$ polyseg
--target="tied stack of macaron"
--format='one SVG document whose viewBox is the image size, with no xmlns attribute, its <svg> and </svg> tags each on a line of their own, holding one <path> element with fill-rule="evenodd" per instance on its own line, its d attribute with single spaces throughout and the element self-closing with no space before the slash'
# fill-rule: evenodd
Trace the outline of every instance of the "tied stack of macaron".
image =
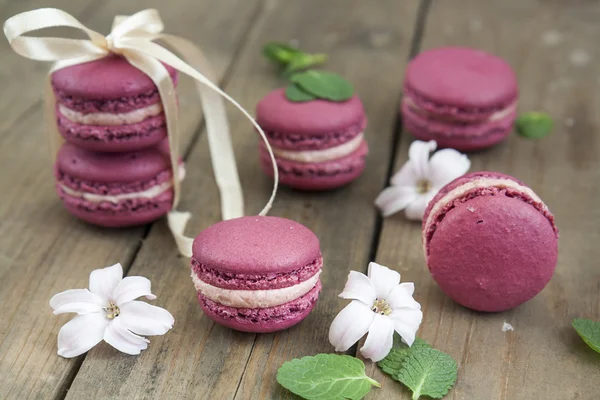
<svg viewBox="0 0 600 400">
<path fill-rule="evenodd" d="M 501 142 L 510 134 L 516 118 L 518 90 L 515 74 L 509 64 L 500 58 L 480 50 L 461 47 L 444 47 L 423 52 L 414 58 L 408 65 L 404 82 L 404 93 L 401 109 L 404 127 L 417 138 L 421 140 L 435 140 L 440 147 L 448 147 L 463 151 L 479 150 Z"/>
<path fill-rule="evenodd" d="M 70 213 L 87 222 L 108 227 L 122 227 L 147 223 L 164 215 L 173 207 L 173 170 L 170 160 L 165 117 L 158 89 L 149 77 L 119 56 L 110 56 L 101 59 L 60 69 L 52 74 L 51 80 L 57 103 L 56 110 L 56 119 L 59 131 L 66 141 L 58 152 L 55 165 L 56 189 L 66 208 Z M 177 70 L 166 66 L 173 82 L 177 84 Z M 175 179 L 183 179 L 184 171 L 181 161 Z"/>
</svg>

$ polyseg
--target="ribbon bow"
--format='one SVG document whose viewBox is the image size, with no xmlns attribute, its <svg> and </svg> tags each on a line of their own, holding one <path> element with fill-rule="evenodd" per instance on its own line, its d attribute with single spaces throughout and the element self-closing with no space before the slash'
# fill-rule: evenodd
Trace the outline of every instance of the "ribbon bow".
<svg viewBox="0 0 600 400">
<path fill-rule="evenodd" d="M 272 193 L 266 205 L 258 215 L 266 215 L 275 199 L 278 182 L 278 173 L 274 155 L 264 132 L 244 108 L 211 81 L 215 79 L 209 63 L 202 53 L 192 42 L 177 36 L 162 33 L 163 25 L 157 10 L 147 9 L 130 16 L 119 16 L 115 17 L 110 35 L 105 36 L 86 27 L 75 18 L 62 10 L 51 8 L 42 8 L 13 16 L 4 23 L 4 32 L 13 50 L 24 57 L 41 61 L 55 61 L 46 79 L 45 98 L 45 129 L 50 140 L 54 158 L 62 141 L 54 118 L 55 101 L 50 78 L 52 72 L 62 68 L 99 59 L 112 54 L 118 54 L 126 58 L 128 62 L 149 76 L 158 88 L 165 114 L 173 173 L 174 196 L 173 209 L 177 207 L 181 192 L 180 181 L 176 179 L 179 154 L 179 123 L 175 88 L 164 63 L 193 78 L 202 101 L 211 158 L 216 181 L 220 191 L 223 220 L 243 216 L 243 196 L 233 152 L 225 108 L 221 97 L 226 99 L 242 112 L 245 117 L 252 123 L 265 143 L 272 161 L 275 177 Z M 190 257 L 192 240 L 182 234 L 191 214 L 171 210 L 168 216 L 168 223 L 181 253 Z M 75 28 L 83 31 L 90 39 L 76 39 L 49 37 L 30 37 L 22 35 L 35 30 L 58 26 Z M 174 49 L 184 57 L 185 61 L 155 42 L 159 39 Z"/>
</svg>

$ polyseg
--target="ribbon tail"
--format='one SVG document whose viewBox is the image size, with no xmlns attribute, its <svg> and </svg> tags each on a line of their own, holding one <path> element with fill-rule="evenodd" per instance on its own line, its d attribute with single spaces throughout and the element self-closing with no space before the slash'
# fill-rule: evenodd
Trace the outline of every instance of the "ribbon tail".
<svg viewBox="0 0 600 400">
<path fill-rule="evenodd" d="M 221 95 L 195 79 L 196 86 L 201 98 L 201 102 L 203 110 L 212 165 L 217 185 L 220 193 L 222 216 L 224 220 L 240 217 L 244 215 L 244 209 L 243 194 L 236 164 L 225 107 Z M 162 34 L 159 38 L 180 53 L 191 66 L 204 74 L 206 78 L 214 82 L 215 80 L 210 64 L 201 51 L 192 43 L 177 36 Z"/>
<path fill-rule="evenodd" d="M 193 239 L 184 235 L 185 228 L 191 217 L 191 213 L 187 212 L 170 211 L 167 216 L 168 221 L 168 225 L 177 245 L 179 252 L 186 257 L 190 258 L 192 255 L 192 251 Z"/>
</svg>

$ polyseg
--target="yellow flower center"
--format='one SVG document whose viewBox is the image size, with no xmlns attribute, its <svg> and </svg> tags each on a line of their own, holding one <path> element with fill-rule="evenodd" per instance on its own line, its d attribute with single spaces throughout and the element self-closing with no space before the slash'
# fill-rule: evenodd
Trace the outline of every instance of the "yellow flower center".
<svg viewBox="0 0 600 400">
<path fill-rule="evenodd" d="M 387 315 L 391 314 L 392 310 L 389 304 L 384 300 L 380 299 L 376 299 L 373 304 L 372 307 L 372 311 L 378 314 L 383 315 Z"/>
<path fill-rule="evenodd" d="M 432 185 L 430 181 L 426 179 L 421 179 L 416 182 L 416 191 L 420 194 L 424 194 L 430 191 L 432 187 Z"/>
<path fill-rule="evenodd" d="M 120 310 L 119 308 L 113 301 L 109 302 L 107 307 L 103 307 L 103 309 L 106 313 L 106 318 L 109 319 L 113 319 L 119 316 L 120 314 Z"/>
</svg>

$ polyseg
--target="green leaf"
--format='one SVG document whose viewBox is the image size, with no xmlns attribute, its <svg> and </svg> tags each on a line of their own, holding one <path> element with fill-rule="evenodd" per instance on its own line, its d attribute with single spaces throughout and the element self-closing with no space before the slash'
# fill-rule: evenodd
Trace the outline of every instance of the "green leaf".
<svg viewBox="0 0 600 400">
<path fill-rule="evenodd" d="M 319 98 L 334 101 L 344 101 L 350 99 L 353 94 L 353 87 L 349 82 L 337 74 L 312 70 L 292 75 L 290 80 L 299 86 L 305 91 Z"/>
<path fill-rule="evenodd" d="M 296 55 L 305 53 L 296 48 L 287 44 L 278 42 L 268 42 L 263 49 L 263 54 L 269 59 L 282 65 L 287 65 Z"/>
<path fill-rule="evenodd" d="M 303 53 L 295 54 L 287 65 L 284 71 L 284 75 L 289 75 L 300 71 L 306 69 L 311 68 L 318 65 L 324 64 L 327 60 L 327 55 L 322 53 L 313 54 Z"/>
<path fill-rule="evenodd" d="M 450 389 L 455 384 L 457 377 L 457 363 L 452 357 L 445 353 L 435 349 L 426 347 L 420 347 L 408 352 L 402 363 L 401 369 L 394 377 L 413 391 L 413 400 L 419 399 L 422 396 L 427 396 L 438 399 L 446 395 Z"/>
<path fill-rule="evenodd" d="M 394 346 L 383 360 L 379 361 L 378 364 L 381 370 L 395 379 L 401 368 L 403 361 L 410 351 L 414 351 L 415 349 L 424 347 L 429 349 L 431 346 L 427 342 L 417 337 L 411 347 L 401 342 L 398 335 L 395 333 L 394 340 Z"/>
<path fill-rule="evenodd" d="M 549 115 L 538 112 L 528 112 L 519 116 L 516 121 L 516 127 L 518 135 L 531 139 L 538 139 L 547 135 L 553 129 L 553 122 Z"/>
<path fill-rule="evenodd" d="M 285 93 L 287 99 L 294 102 L 305 102 L 317 99 L 311 94 L 304 91 L 299 87 L 295 84 L 291 83 L 287 87 Z"/>
<path fill-rule="evenodd" d="M 586 319 L 575 319 L 572 324 L 580 336 L 586 344 L 596 352 L 600 353 L 600 322 L 596 322 Z"/>
<path fill-rule="evenodd" d="M 313 357 L 304 357 L 300 359 L 294 359 L 283 364 L 278 370 L 276 380 L 284 387 L 294 393 L 306 399 L 349 399 L 354 400 L 362 399 L 370 390 L 372 386 L 380 387 L 379 383 L 365 375 L 365 365 L 361 360 L 347 355 L 325 354 L 319 354 Z"/>
</svg>

